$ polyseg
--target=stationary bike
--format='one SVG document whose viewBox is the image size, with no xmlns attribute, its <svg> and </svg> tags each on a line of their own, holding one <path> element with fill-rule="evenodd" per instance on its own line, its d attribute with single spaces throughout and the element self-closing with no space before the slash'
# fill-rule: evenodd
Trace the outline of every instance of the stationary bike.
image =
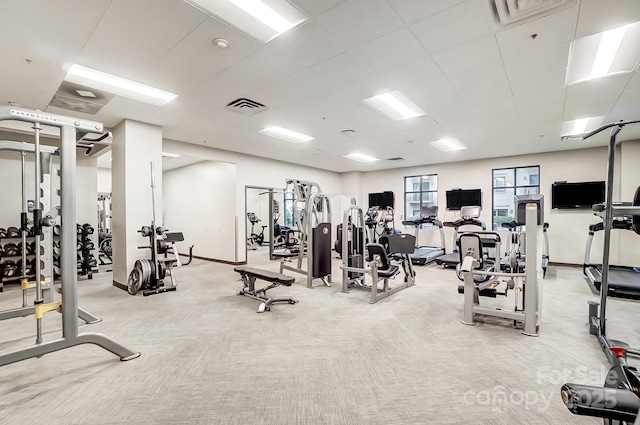
<svg viewBox="0 0 640 425">
<path fill-rule="evenodd" d="M 269 226 L 262 225 L 261 233 L 257 234 L 254 230 L 254 225 L 261 221 L 253 212 L 248 212 L 247 215 L 248 220 L 250 221 L 252 226 L 251 229 L 251 236 L 247 239 L 249 249 L 257 249 L 257 246 L 261 246 L 264 241 L 264 229 Z"/>
</svg>

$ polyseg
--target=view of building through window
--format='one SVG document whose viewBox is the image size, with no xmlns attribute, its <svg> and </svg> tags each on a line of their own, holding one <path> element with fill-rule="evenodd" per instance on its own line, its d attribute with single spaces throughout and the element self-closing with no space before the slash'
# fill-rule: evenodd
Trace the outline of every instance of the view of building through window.
<svg viewBox="0 0 640 425">
<path fill-rule="evenodd" d="M 430 174 L 432 175 L 414 176 L 405 177 L 404 188 L 404 214 L 405 220 L 415 219 L 420 217 L 421 208 L 429 206 L 437 206 L 437 174 Z"/>
<path fill-rule="evenodd" d="M 492 188 L 492 203 L 493 207 L 492 222 L 492 226 L 493 230 L 498 230 L 503 222 L 512 222 L 515 218 L 515 195 L 534 194 L 539 193 L 539 189 L 540 173 L 539 166 L 529 166 L 527 167 L 521 167 L 493 169 Z"/>
</svg>

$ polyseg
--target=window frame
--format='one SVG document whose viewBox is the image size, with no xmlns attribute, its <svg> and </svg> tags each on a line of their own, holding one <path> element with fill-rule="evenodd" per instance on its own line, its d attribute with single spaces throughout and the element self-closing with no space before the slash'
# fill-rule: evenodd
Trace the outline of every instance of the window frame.
<svg viewBox="0 0 640 425">
<path fill-rule="evenodd" d="M 503 193 L 509 190 L 513 190 L 514 199 L 519 189 L 526 188 L 537 188 L 537 193 L 540 193 L 540 174 L 541 172 L 540 165 L 529 165 L 527 166 L 505 167 L 493 168 L 491 178 L 492 185 L 491 189 L 492 201 L 492 211 L 491 215 L 492 219 L 491 228 L 499 230 L 496 226 L 495 219 L 497 217 L 495 214 L 496 209 L 495 200 L 495 193 Z M 537 168 L 537 184 L 530 184 L 531 178 L 527 179 L 527 184 L 518 184 L 517 178 L 518 170 L 521 169 L 527 169 L 529 168 Z M 513 173 L 513 179 L 514 183 L 513 186 L 508 186 L 505 181 L 505 184 L 496 185 L 496 179 L 495 172 L 504 170 L 506 173 L 511 172 Z M 515 208 L 514 213 L 515 215 Z"/>
<path fill-rule="evenodd" d="M 408 215 L 407 206 L 407 194 L 418 194 L 419 201 L 419 211 L 421 211 L 423 206 L 423 193 L 435 193 L 437 200 L 438 189 L 438 173 L 432 173 L 430 174 L 424 174 L 418 175 L 404 176 L 403 181 L 403 189 L 404 195 L 403 202 L 404 219 L 407 220 L 414 215 Z M 430 188 L 430 190 L 422 190 L 423 184 L 425 178 L 431 178 L 435 176 L 435 189 Z M 419 177 L 418 190 L 407 190 L 407 179 L 414 179 Z M 415 188 L 415 182 L 412 186 Z M 438 203 L 436 200 L 435 207 Z"/>
</svg>

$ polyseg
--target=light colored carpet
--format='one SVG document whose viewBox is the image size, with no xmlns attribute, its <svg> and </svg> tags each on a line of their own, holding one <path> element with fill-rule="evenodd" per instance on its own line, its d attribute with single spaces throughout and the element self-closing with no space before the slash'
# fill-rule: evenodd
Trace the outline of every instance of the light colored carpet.
<svg viewBox="0 0 640 425">
<path fill-rule="evenodd" d="M 81 326 L 81 331 L 101 332 L 142 353 L 142 357 L 125 363 L 95 345 L 77 347 L 0 368 L 0 424 L 368 424 L 595 424 L 601 421 L 571 415 L 560 401 L 559 388 L 564 381 L 602 384 L 607 362 L 595 338 L 587 333 L 587 300 L 594 299 L 583 279 L 580 268 L 551 267 L 544 283 L 543 321 L 538 339 L 524 336 L 508 322 L 488 319 L 474 327 L 462 325 L 462 296 L 458 294 L 455 273 L 430 266 L 417 268 L 417 285 L 373 305 L 368 304 L 368 292 L 355 290 L 348 294 L 340 293 L 341 275 L 337 258 L 334 262 L 334 286 L 307 289 L 300 274 L 295 286 L 275 288 L 272 295 L 291 295 L 300 301 L 297 305 L 275 304 L 270 312 L 256 314 L 258 301 L 235 295 L 241 284 L 232 266 L 198 261 L 178 271 L 178 291 L 148 297 L 132 296 L 112 286 L 110 272 L 79 283 L 80 306 L 104 319 L 101 323 Z M 36 321 L 31 317 L 1 322 L 0 350 L 32 344 Z M 58 338 L 61 318 L 54 311 L 45 316 L 46 339 Z M 250 254 L 250 266 L 278 270 L 278 262 L 269 262 L 263 249 Z M 19 307 L 21 296 L 15 287 L 0 295 L 0 309 Z M 509 299 L 491 300 L 510 308 Z"/>
</svg>

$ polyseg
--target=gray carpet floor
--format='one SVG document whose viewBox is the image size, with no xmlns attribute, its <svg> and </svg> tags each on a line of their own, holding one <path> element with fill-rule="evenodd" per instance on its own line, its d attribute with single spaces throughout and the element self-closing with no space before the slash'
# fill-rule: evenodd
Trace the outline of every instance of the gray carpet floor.
<svg viewBox="0 0 640 425">
<path fill-rule="evenodd" d="M 104 320 L 98 324 L 81 324 L 81 331 L 104 333 L 143 355 L 125 363 L 97 346 L 80 346 L 0 368 L 0 424 L 472 424 L 595 424 L 601 421 L 572 415 L 562 404 L 558 390 L 565 381 L 601 385 L 606 372 L 606 359 L 587 327 L 587 300 L 595 300 L 578 268 L 551 267 L 544 282 L 543 321 L 538 338 L 524 336 L 508 322 L 490 318 L 474 327 L 462 325 L 462 296 L 455 290 L 459 282 L 452 271 L 430 266 L 417 268 L 417 284 L 371 306 L 368 292 L 362 290 L 340 293 L 340 260 L 333 260 L 333 287 L 306 288 L 301 274 L 293 286 L 275 288 L 272 295 L 292 295 L 299 304 L 275 304 L 270 312 L 256 314 L 257 301 L 236 295 L 241 286 L 233 266 L 199 261 L 177 271 L 178 291 L 148 297 L 131 296 L 111 285 L 111 273 L 101 273 L 79 283 L 79 305 Z M 33 317 L 2 321 L 0 331 L 0 351 L 33 344 L 35 328 Z M 60 337 L 60 316 L 52 311 L 45 316 L 45 341 Z M 20 306 L 22 293 L 10 286 L 0 296 L 1 310 Z M 251 251 L 249 265 L 276 271 L 279 263 L 267 261 L 265 251 Z M 624 302 L 617 313 L 621 321 L 637 316 L 637 304 Z M 504 297 L 489 301 L 510 308 L 511 300 Z M 633 329 L 624 335 L 637 337 Z"/>
</svg>

